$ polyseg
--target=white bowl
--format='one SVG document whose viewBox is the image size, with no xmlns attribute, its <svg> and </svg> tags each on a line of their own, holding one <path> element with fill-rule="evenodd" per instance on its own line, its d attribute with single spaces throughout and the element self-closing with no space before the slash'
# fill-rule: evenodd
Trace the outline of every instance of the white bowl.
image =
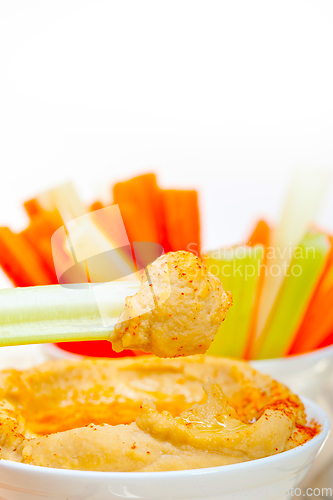
<svg viewBox="0 0 333 500">
<path fill-rule="evenodd" d="M 333 369 L 333 345 L 331 345 L 308 353 L 281 358 L 250 361 L 254 368 L 261 372 L 269 375 L 273 378 L 287 385 L 293 392 L 314 400 L 318 397 L 323 386 Z"/>
<path fill-rule="evenodd" d="M 43 498 L 61 500 L 111 500 L 130 499 L 153 500 L 219 500 L 238 500 L 242 499 L 253 500 L 261 499 L 268 500 L 290 499 L 287 493 L 297 486 L 304 477 L 328 436 L 329 428 L 329 419 L 318 405 L 308 400 L 304 400 L 309 421 L 313 418 L 323 426 L 320 433 L 302 446 L 273 456 L 245 463 L 185 471 L 166 472 L 128 473 L 90 472 L 56 469 L 32 466 L 4 460 L 0 460 L 0 498 L 4 500 L 38 500 Z"/>
</svg>

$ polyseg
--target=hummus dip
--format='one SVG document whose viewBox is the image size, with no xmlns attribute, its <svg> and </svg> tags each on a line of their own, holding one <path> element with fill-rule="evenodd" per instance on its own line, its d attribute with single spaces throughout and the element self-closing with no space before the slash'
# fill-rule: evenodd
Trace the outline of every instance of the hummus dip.
<svg viewBox="0 0 333 500">
<path fill-rule="evenodd" d="M 136 358 L 105 360 L 62 361 L 50 362 L 26 371 L 7 370 L 0 373 L 0 458 L 30 464 L 57 468 L 100 471 L 160 471 L 202 468 L 248 461 L 280 453 L 305 443 L 319 431 L 315 424 L 307 425 L 303 404 L 285 386 L 258 372 L 245 362 L 202 355 L 178 359 L 161 359 L 151 356 Z"/>
<path fill-rule="evenodd" d="M 201 259 L 189 252 L 178 251 L 167 253 L 156 260 L 146 268 L 141 280 L 140 288 L 134 296 L 127 297 L 125 303 L 125 311 L 120 316 L 113 332 L 110 337 L 113 349 L 117 352 L 127 349 L 132 349 L 152 353 L 161 358 L 170 358 L 205 353 L 211 344 L 232 303 L 232 297 L 229 291 L 224 291 L 221 281 L 210 273 Z"/>
</svg>

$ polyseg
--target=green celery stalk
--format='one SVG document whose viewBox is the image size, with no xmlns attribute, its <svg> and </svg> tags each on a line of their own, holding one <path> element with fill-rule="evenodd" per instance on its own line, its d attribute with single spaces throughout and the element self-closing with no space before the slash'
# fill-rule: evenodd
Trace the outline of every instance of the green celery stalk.
<svg viewBox="0 0 333 500">
<path fill-rule="evenodd" d="M 18 345 L 38 343 L 90 340 L 99 340 L 108 339 L 119 316 L 124 310 L 126 296 L 135 294 L 138 290 L 140 282 L 121 282 L 103 283 L 102 303 L 98 304 L 92 287 L 100 285 L 71 285 L 71 287 L 57 285 L 20 288 L 0 290 L 0 346 Z M 101 316 L 99 307 L 108 310 L 108 326 L 104 326 L 103 320 Z"/>
<path fill-rule="evenodd" d="M 252 310 L 258 283 L 260 268 L 264 253 L 264 249 L 260 244 L 254 247 L 244 246 L 231 247 L 230 249 L 210 252 L 206 260 L 206 265 L 213 273 L 219 277 L 223 285 L 224 290 L 230 291 L 233 296 L 233 305 L 229 311 L 225 320 L 220 327 L 207 353 L 212 355 L 242 358 L 246 348 L 252 315 Z"/>
</svg>

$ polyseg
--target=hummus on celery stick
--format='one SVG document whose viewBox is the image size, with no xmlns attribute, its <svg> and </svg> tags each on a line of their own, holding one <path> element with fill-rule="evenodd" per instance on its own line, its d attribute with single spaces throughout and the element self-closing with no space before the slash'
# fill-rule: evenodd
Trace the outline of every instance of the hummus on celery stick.
<svg viewBox="0 0 333 500">
<path fill-rule="evenodd" d="M 265 375 L 258 373 L 245 362 L 202 355 L 179 359 L 159 359 L 153 356 L 137 358 L 106 360 L 56 361 L 25 371 L 7 370 L 0 373 L 0 458 L 29 464 L 68 469 L 107 471 L 159 471 L 201 468 L 247 461 L 279 453 L 304 443 L 318 431 L 317 425 L 307 426 L 303 404 L 287 388 Z"/>
<path fill-rule="evenodd" d="M 208 272 L 206 267 L 201 260 L 190 252 L 179 251 L 169 253 L 160 257 L 148 267 L 142 279 L 139 291 L 133 296 L 126 298 L 126 309 L 120 317 L 110 338 L 114 350 L 118 352 L 124 349 L 136 349 L 146 352 L 152 352 L 161 358 L 186 356 L 206 352 L 233 302 L 230 292 L 225 292 L 219 279 Z"/>
</svg>

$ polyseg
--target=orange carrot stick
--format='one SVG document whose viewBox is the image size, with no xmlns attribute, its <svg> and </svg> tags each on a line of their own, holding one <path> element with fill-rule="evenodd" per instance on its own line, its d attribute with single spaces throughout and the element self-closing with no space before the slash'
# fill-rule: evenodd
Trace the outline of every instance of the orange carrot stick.
<svg viewBox="0 0 333 500">
<path fill-rule="evenodd" d="M 22 235 L 38 253 L 45 271 L 49 274 L 50 284 L 57 284 L 57 279 L 54 267 L 51 245 L 51 238 L 54 231 L 60 227 L 63 223 L 59 213 L 55 209 L 53 212 L 45 210 L 41 207 L 37 199 L 31 199 L 24 203 L 24 206 L 30 218 L 30 222 L 28 227 L 22 231 Z"/>
<path fill-rule="evenodd" d="M 30 219 L 37 215 L 43 215 L 46 222 L 49 227 L 49 231 L 51 234 L 60 227 L 64 223 L 57 209 L 49 210 L 44 209 L 36 198 L 28 200 L 24 204 L 24 208 L 25 208 Z"/>
<path fill-rule="evenodd" d="M 0 227 L 0 264 L 4 271 L 15 286 L 24 286 L 45 285 L 50 284 L 50 277 L 48 273 L 45 269 L 42 261 L 37 253 L 24 236 L 14 233 L 7 227 Z"/>
<path fill-rule="evenodd" d="M 333 312 L 332 308 L 333 300 L 333 237 L 329 236 L 329 240 L 331 244 L 331 248 L 326 261 L 326 265 L 311 301 L 289 352 L 289 354 L 295 354 L 312 350 L 318 347 L 332 331 L 333 327 Z"/>
<path fill-rule="evenodd" d="M 303 322 L 299 330 L 296 338 L 288 354 L 294 354 L 311 351 L 319 346 L 332 331 L 333 325 L 333 314 L 332 310 L 333 296 L 333 292 L 327 295 L 325 302 L 321 303 L 317 300 L 313 303 L 313 307 L 316 307 L 320 308 L 320 315 L 311 308 L 306 314 Z"/>
<path fill-rule="evenodd" d="M 98 201 L 94 202 L 90 207 L 90 210 L 91 212 L 102 209 L 103 207 L 104 209 L 104 206 L 102 202 Z"/>
<path fill-rule="evenodd" d="M 332 333 L 328 334 L 330 335 L 324 339 L 317 347 L 320 348 L 326 347 L 332 345 L 333 345 L 333 324 L 332 323 L 331 331 Z"/>
<path fill-rule="evenodd" d="M 270 238 L 270 229 L 268 225 L 265 220 L 259 220 L 250 237 L 247 243 L 247 245 L 253 247 L 259 244 L 265 246 L 263 247 L 267 247 L 269 246 Z"/>
<path fill-rule="evenodd" d="M 24 202 L 24 207 L 26 211 L 30 218 L 40 213 L 42 209 L 41 209 L 40 205 L 37 200 L 37 199 L 33 198 L 35 199 L 26 200 L 28 201 Z"/>
<path fill-rule="evenodd" d="M 267 249 L 270 243 L 271 234 L 271 230 L 267 223 L 263 220 L 259 220 L 256 226 L 247 243 L 249 246 L 253 247 L 257 245 L 262 245 L 264 248 L 264 253 L 260 269 L 257 287 L 256 294 L 253 305 L 253 310 L 247 345 L 244 355 L 245 359 L 250 359 L 257 326 L 257 319 L 260 299 L 263 287 L 265 276 L 264 270 L 267 262 Z"/>
<path fill-rule="evenodd" d="M 33 221 L 31 221 L 28 227 L 19 234 L 28 242 L 35 251 L 39 258 L 41 267 L 48 276 L 49 284 L 57 284 L 57 280 L 54 267 L 51 246 L 51 236 L 45 226 L 45 221 L 38 216 L 35 216 Z"/>
<path fill-rule="evenodd" d="M 166 235 L 170 250 L 174 251 L 181 250 L 185 250 L 200 254 L 200 223 L 197 192 L 193 190 L 173 190 L 163 190 L 162 194 Z"/>
<path fill-rule="evenodd" d="M 161 197 L 160 190 L 157 185 L 155 174 L 146 174 L 134 178 L 124 182 L 120 182 L 114 185 L 113 192 L 114 203 L 118 204 L 122 215 L 130 242 L 155 242 L 163 245 L 164 240 L 163 227 L 161 216 Z"/>
</svg>

